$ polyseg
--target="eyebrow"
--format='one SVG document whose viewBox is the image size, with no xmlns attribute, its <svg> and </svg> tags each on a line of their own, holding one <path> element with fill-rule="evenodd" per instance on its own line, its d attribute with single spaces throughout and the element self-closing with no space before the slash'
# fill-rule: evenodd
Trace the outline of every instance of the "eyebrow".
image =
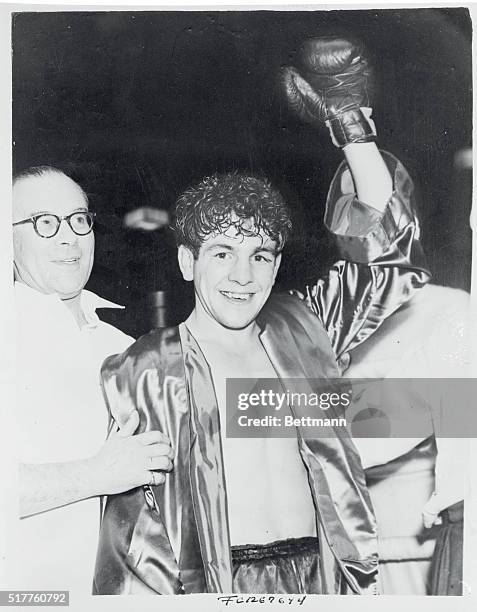
<svg viewBox="0 0 477 612">
<path fill-rule="evenodd" d="M 205 247 L 204 251 L 209 251 L 216 248 L 224 249 L 230 251 L 234 250 L 233 249 L 233 246 L 223 243 L 218 243 L 210 245 L 209 245 Z"/>
<path fill-rule="evenodd" d="M 257 246 L 253 251 L 252 256 L 260 252 L 267 252 L 275 256 L 279 253 L 278 249 L 272 247 L 264 246 Z M 216 248 L 225 250 L 230 251 L 234 251 L 234 246 L 224 243 L 219 243 L 210 245 L 205 248 L 205 253 Z"/>
<path fill-rule="evenodd" d="M 262 247 L 258 247 L 254 250 L 254 254 L 259 253 L 257 252 L 262 252 L 264 251 L 274 255 L 277 255 L 279 251 L 278 250 L 277 248 L 265 246 L 260 246 Z"/>
</svg>

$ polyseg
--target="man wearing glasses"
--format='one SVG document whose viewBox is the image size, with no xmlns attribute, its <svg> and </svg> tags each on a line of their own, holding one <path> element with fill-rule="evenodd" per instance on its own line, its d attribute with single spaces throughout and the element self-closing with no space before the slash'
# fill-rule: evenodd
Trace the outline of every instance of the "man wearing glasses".
<svg viewBox="0 0 477 612">
<path fill-rule="evenodd" d="M 97 317 L 95 308 L 118 307 L 84 289 L 92 268 L 94 252 L 93 213 L 88 210 L 87 196 L 77 184 L 58 169 L 44 166 L 30 169 L 15 177 L 13 188 L 13 228 L 16 313 L 17 317 L 17 380 L 16 415 L 19 438 L 18 459 L 20 463 L 20 522 L 17 542 L 18 556 L 9 588 L 76 590 L 80 593 L 90 593 L 100 517 L 99 495 L 122 492 L 141 485 L 159 483 L 164 476 L 153 470 L 170 467 L 168 440 L 159 431 L 133 437 L 139 419 L 135 412 L 124 428 L 105 442 L 108 420 L 99 385 L 99 369 L 106 356 L 125 349 L 133 340 Z"/>
</svg>

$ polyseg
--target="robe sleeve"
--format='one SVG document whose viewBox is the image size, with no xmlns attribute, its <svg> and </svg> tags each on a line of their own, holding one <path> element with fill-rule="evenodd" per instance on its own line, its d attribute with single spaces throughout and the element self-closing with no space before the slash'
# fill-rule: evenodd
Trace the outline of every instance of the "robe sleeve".
<svg viewBox="0 0 477 612">
<path fill-rule="evenodd" d="M 419 225 L 414 206 L 414 188 L 411 178 L 402 164 L 392 154 L 381 152 L 393 179 L 393 191 L 383 213 L 357 199 L 350 171 L 344 161 L 338 169 L 332 181 L 326 202 L 325 224 L 334 237 L 340 253 L 340 260 L 335 263 L 325 277 L 306 287 L 303 292 L 293 292 L 301 297 L 320 319 L 328 334 L 335 354 L 345 369 L 348 358 L 346 352 L 359 345 L 378 328 L 385 319 L 394 312 L 430 279 L 419 238 Z"/>
</svg>

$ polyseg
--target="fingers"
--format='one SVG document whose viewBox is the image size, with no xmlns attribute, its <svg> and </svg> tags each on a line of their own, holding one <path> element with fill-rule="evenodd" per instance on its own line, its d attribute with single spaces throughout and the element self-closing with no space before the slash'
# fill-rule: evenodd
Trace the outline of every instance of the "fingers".
<svg viewBox="0 0 477 612">
<path fill-rule="evenodd" d="M 165 483 L 165 472 L 171 471 L 173 467 L 173 463 L 172 459 L 173 455 L 172 449 L 168 445 L 162 444 L 152 446 L 147 446 L 148 450 L 153 449 L 156 454 L 151 455 L 146 459 L 147 466 L 146 466 L 148 474 L 146 484 L 150 484 L 151 486 L 155 486 Z"/>
<path fill-rule="evenodd" d="M 150 445 L 160 443 L 170 445 L 169 437 L 158 430 L 141 433 L 136 436 L 136 440 L 144 445 Z M 130 415 L 125 424 L 121 427 L 117 433 L 121 437 L 129 437 L 133 435 L 139 425 L 140 419 L 138 411 L 134 410 Z"/>
<path fill-rule="evenodd" d="M 431 528 L 434 524 L 439 524 L 440 522 L 438 514 L 424 510 L 422 513 L 422 518 L 424 526 L 427 529 Z"/>
<path fill-rule="evenodd" d="M 148 445 L 145 449 L 148 457 L 154 457 L 165 456 L 172 460 L 174 456 L 174 452 L 172 448 L 169 444 L 159 443 L 160 444 Z"/>
<path fill-rule="evenodd" d="M 439 515 L 441 511 L 445 505 L 442 504 L 442 500 L 438 494 L 434 491 L 427 502 L 422 510 L 422 518 L 425 528 L 429 528 L 436 524 L 441 524 L 442 520 Z"/>
<path fill-rule="evenodd" d="M 424 527 L 427 529 L 431 528 L 433 524 L 433 520 L 423 515 L 423 517 L 422 518 Z"/>
<path fill-rule="evenodd" d="M 145 432 L 136 436 L 137 440 L 141 442 L 142 444 L 146 445 L 150 445 L 160 443 L 170 445 L 170 441 L 168 436 L 159 431 L 148 431 L 150 432 Z"/>
<path fill-rule="evenodd" d="M 424 516 L 423 514 L 423 523 L 425 528 L 428 529 L 435 525 L 441 525 L 442 523 L 442 518 L 439 516 L 434 515 L 428 516 Z"/>
<path fill-rule="evenodd" d="M 157 486 L 163 484 L 165 481 L 165 474 L 160 472 L 151 471 L 146 475 L 146 480 L 144 484 L 148 484 L 151 486 Z"/>
<path fill-rule="evenodd" d="M 158 456 L 156 457 L 149 457 L 147 464 L 147 469 L 152 470 L 158 470 L 169 471 L 172 469 L 173 465 L 171 458 L 167 456 Z"/>
<path fill-rule="evenodd" d="M 139 414 L 137 410 L 134 410 L 130 415 L 128 419 L 124 425 L 120 429 L 118 433 L 119 437 L 128 437 L 133 435 L 137 428 L 139 424 Z"/>
</svg>

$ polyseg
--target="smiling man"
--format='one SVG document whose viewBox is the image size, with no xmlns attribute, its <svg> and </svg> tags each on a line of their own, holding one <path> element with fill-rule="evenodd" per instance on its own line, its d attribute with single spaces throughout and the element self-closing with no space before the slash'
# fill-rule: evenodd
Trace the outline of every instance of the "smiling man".
<svg viewBox="0 0 477 612">
<path fill-rule="evenodd" d="M 280 262 L 282 249 L 291 228 L 291 221 L 282 196 L 266 181 L 255 177 L 233 173 L 225 175 L 217 175 L 204 179 L 199 185 L 184 192 L 178 201 L 176 208 L 176 230 L 179 243 L 179 261 L 185 280 L 194 282 L 197 300 L 192 316 L 194 320 L 201 319 L 214 325 L 219 322 L 223 327 L 233 329 L 244 328 L 255 319 L 270 294 Z"/>
<path fill-rule="evenodd" d="M 76 593 L 89 594 L 91 589 L 100 515 L 99 495 L 121 492 L 149 482 L 160 482 L 163 475 L 153 470 L 170 468 L 170 447 L 166 437 L 157 432 L 141 436 L 132 436 L 139 421 L 135 412 L 119 434 L 115 434 L 105 443 L 108 427 L 108 415 L 104 408 L 99 381 L 100 365 L 106 356 L 126 348 L 133 340 L 110 325 L 100 321 L 95 312 L 96 308 L 117 306 L 84 289 L 92 268 L 94 252 L 93 215 L 88 209 L 88 200 L 81 187 L 55 167 L 42 166 L 28 169 L 15 177 L 13 187 L 13 227 L 16 317 L 17 321 L 17 382 L 15 411 L 18 427 L 19 444 L 17 453 L 19 461 L 20 517 L 15 553 L 9 561 L 9 588 L 71 590 L 73 597 Z"/>
<path fill-rule="evenodd" d="M 109 498 L 103 518 L 95 576 L 96 594 L 227 592 L 249 593 L 376 593 L 377 553 L 376 526 L 359 456 L 353 442 L 342 435 L 316 440 L 305 439 L 298 426 L 295 438 L 234 439 L 225 437 L 227 378 L 332 378 L 340 375 L 340 363 L 346 364 L 348 351 L 362 342 L 429 277 L 422 265 L 412 201 L 412 182 L 401 164 L 386 153 L 386 162 L 376 147 L 367 94 L 370 72 L 360 48 L 344 39 L 311 39 L 301 47 L 301 72 L 289 67 L 283 74 L 284 89 L 291 107 L 305 120 L 328 125 L 334 143 L 342 148 L 346 161 L 338 170 L 329 192 L 325 221 L 335 235 L 343 257 L 327 275 L 300 295 L 270 296 L 292 222 L 282 197 L 265 179 L 237 174 L 212 175 L 187 191 L 178 199 L 176 227 L 179 263 L 184 278 L 194 283 L 196 306 L 188 319 L 176 328 L 150 332 L 122 354 L 107 359 L 102 369 L 103 386 L 111 414 L 121 424 L 137 409 L 141 419 L 139 431 L 161 430 L 170 437 L 174 453 L 174 467 L 161 486 L 147 487 Z"/>
<path fill-rule="evenodd" d="M 86 322 L 81 306 L 81 292 L 90 275 L 93 264 L 94 250 L 94 235 L 92 231 L 94 216 L 89 210 L 86 196 L 78 185 L 61 172 L 53 168 L 44 167 L 24 172 L 15 178 L 13 190 L 14 204 L 14 259 L 15 279 L 43 294 L 58 294 L 80 325 Z"/>
</svg>

